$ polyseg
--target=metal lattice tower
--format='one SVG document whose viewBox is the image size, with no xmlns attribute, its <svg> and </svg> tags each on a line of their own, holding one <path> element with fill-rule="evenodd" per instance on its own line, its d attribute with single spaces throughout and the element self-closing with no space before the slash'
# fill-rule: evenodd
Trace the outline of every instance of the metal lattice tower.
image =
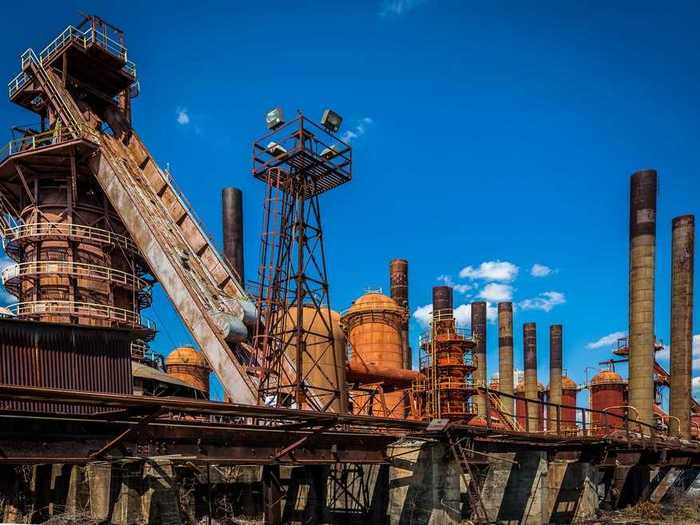
<svg viewBox="0 0 700 525">
<path fill-rule="evenodd" d="M 341 347 L 338 343 L 337 314 L 330 311 L 328 285 L 319 200 L 319 195 L 349 181 L 351 177 L 351 148 L 325 129 L 301 116 L 274 130 L 256 142 L 253 147 L 253 175 L 266 184 L 259 276 L 258 305 L 260 320 L 255 340 L 256 358 L 260 380 L 258 394 L 260 403 L 314 410 L 339 412 L 344 410 Z"/>
</svg>

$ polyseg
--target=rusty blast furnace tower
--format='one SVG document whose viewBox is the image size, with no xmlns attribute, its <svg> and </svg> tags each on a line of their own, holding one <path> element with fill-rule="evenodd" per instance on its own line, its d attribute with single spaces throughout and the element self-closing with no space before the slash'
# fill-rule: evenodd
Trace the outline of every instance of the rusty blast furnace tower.
<svg viewBox="0 0 700 525">
<path fill-rule="evenodd" d="M 258 305 L 261 320 L 256 337 L 258 374 L 260 378 L 259 401 L 267 404 L 320 411 L 344 412 L 346 408 L 344 389 L 344 347 L 339 342 L 339 317 L 330 309 L 329 295 L 319 200 L 320 195 L 351 180 L 351 148 L 327 130 L 301 115 L 292 121 L 277 127 L 253 145 L 253 175 L 266 184 L 259 278 Z"/>
</svg>

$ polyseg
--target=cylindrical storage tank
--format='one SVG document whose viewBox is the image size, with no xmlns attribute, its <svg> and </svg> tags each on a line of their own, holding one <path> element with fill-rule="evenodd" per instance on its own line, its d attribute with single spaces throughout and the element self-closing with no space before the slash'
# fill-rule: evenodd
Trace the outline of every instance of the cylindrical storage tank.
<svg viewBox="0 0 700 525">
<path fill-rule="evenodd" d="M 375 365 L 389 369 L 403 369 L 404 359 L 402 344 L 401 328 L 406 316 L 406 311 L 391 298 L 379 292 L 369 292 L 358 298 L 342 317 L 341 322 L 347 334 L 352 350 L 352 360 L 368 365 Z M 383 415 L 387 417 L 405 417 L 404 390 L 384 394 L 386 411 L 378 398 L 372 402 L 372 407 L 353 408 L 366 413 L 370 408 L 375 415 Z"/>
<path fill-rule="evenodd" d="M 307 410 L 316 410 L 329 404 L 327 412 L 342 413 L 346 412 L 347 401 L 345 390 L 345 337 L 340 324 L 340 313 L 330 310 L 330 322 L 328 318 L 327 309 L 323 308 L 319 311 L 313 306 L 305 304 L 303 314 L 303 326 L 306 333 L 306 351 L 302 357 L 302 362 L 304 381 L 307 386 L 307 397 L 313 396 L 315 400 L 309 400 L 308 404 L 300 408 Z M 288 311 L 289 320 L 288 322 L 289 330 L 295 330 L 297 317 L 297 307 L 291 307 Z M 293 363 L 296 358 L 296 346 L 293 344 L 288 347 L 288 354 Z"/>
<path fill-rule="evenodd" d="M 521 429 L 525 431 L 528 428 L 526 424 L 528 415 L 526 409 L 526 404 L 524 399 L 525 395 L 525 382 L 520 382 L 515 388 L 515 394 L 518 398 L 515 403 L 516 413 L 516 418 Z M 533 411 L 537 420 L 531 431 L 544 431 L 544 405 L 533 402 L 527 404 L 530 409 L 530 417 L 534 417 L 532 415 Z M 537 398 L 540 402 L 545 400 L 545 387 L 541 383 L 537 383 Z"/>
<path fill-rule="evenodd" d="M 615 407 L 622 407 L 626 405 L 626 395 L 627 383 L 620 375 L 611 370 L 605 370 L 600 372 L 593 377 L 591 381 L 590 391 L 591 399 L 591 409 L 595 411 L 605 411 L 613 417 L 610 417 L 594 412 L 591 417 L 594 432 L 605 433 L 611 429 L 616 428 L 621 428 L 625 425 L 623 419 L 614 416 L 625 416 L 625 408 L 612 408 Z"/>
<path fill-rule="evenodd" d="M 189 346 L 175 348 L 167 357 L 165 362 L 168 375 L 175 377 L 204 393 L 207 399 L 209 396 L 209 378 L 210 368 L 202 353 Z"/>
<path fill-rule="evenodd" d="M 577 400 L 578 386 L 572 379 L 562 374 L 561 379 L 561 404 L 569 407 L 573 407 L 577 406 Z M 562 408 L 560 415 L 560 428 L 563 430 L 573 430 L 577 428 L 576 419 L 577 416 L 575 408 Z M 556 429 L 555 425 L 552 429 Z"/>
</svg>

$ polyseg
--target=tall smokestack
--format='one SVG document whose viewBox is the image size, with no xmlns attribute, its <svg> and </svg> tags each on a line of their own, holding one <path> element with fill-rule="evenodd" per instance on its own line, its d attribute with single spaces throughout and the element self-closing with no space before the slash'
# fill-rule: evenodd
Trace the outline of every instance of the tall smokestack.
<svg viewBox="0 0 700 525">
<path fill-rule="evenodd" d="M 563 359 L 562 340 L 562 325 L 550 325 L 550 366 L 549 389 L 549 397 L 548 402 L 556 404 L 562 404 L 562 363 Z M 555 407 L 549 407 L 548 426 L 548 431 L 555 431 L 557 427 L 557 412 Z"/>
<path fill-rule="evenodd" d="M 471 304 L 471 322 L 472 334 L 476 340 L 476 345 L 474 349 L 474 356 L 476 367 L 474 375 L 475 385 L 478 387 L 487 387 L 487 381 L 486 344 L 486 326 L 487 306 L 486 302 L 475 302 Z M 485 398 L 481 395 L 475 396 L 477 412 L 478 415 L 487 418 Z"/>
<path fill-rule="evenodd" d="M 629 313 L 629 404 L 637 410 L 640 421 L 649 425 L 654 425 L 654 355 L 655 337 L 654 322 L 655 288 L 656 226 L 657 175 L 655 170 L 644 170 L 633 174 L 631 178 L 630 203 Z"/>
<path fill-rule="evenodd" d="M 438 286 L 433 288 L 433 319 L 444 319 L 453 317 L 453 289 L 448 286 Z"/>
<path fill-rule="evenodd" d="M 408 300 L 408 261 L 404 259 L 394 259 L 390 261 L 389 269 L 390 273 L 390 292 L 391 296 L 407 313 L 406 320 L 401 326 L 403 368 L 407 369 L 412 369 L 412 359 L 411 350 L 409 342 L 408 325 L 409 327 L 408 318 L 409 307 Z"/>
<path fill-rule="evenodd" d="M 688 440 L 691 436 L 690 417 L 690 401 L 692 394 L 692 341 L 694 266 L 694 243 L 695 231 L 693 214 L 673 218 L 672 225 L 672 281 L 671 312 L 671 353 L 670 357 L 671 377 L 670 408 L 670 423 L 672 431 L 679 436 Z"/>
<path fill-rule="evenodd" d="M 532 400 L 538 400 L 537 362 L 536 351 L 536 323 L 524 323 L 523 328 L 524 362 L 524 368 L 525 398 Z M 526 428 L 528 432 L 534 432 L 539 430 L 539 404 L 535 403 L 527 403 L 527 419 Z"/>
<path fill-rule="evenodd" d="M 511 302 L 498 303 L 499 341 L 499 390 L 505 394 L 514 395 L 513 347 L 513 308 Z M 514 405 L 514 399 L 507 397 L 502 397 L 501 401 L 504 411 L 512 416 L 515 414 Z"/>
<path fill-rule="evenodd" d="M 240 189 L 231 187 L 227 187 L 222 190 L 222 216 L 224 247 L 224 257 L 230 266 L 237 272 L 241 282 L 245 287 L 244 264 L 243 214 L 242 193 Z"/>
</svg>

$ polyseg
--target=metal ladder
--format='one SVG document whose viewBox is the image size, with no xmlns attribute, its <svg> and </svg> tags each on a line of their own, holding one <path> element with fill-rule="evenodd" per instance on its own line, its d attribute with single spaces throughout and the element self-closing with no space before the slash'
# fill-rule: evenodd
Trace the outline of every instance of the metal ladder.
<svg viewBox="0 0 700 525">
<path fill-rule="evenodd" d="M 76 138 L 83 137 L 98 145 L 100 151 L 89 160 L 91 170 L 155 275 L 169 296 L 178 312 L 202 350 L 213 370 L 219 377 L 229 399 L 238 403 L 255 404 L 257 400 L 257 388 L 242 362 L 232 352 L 227 341 L 231 334 L 245 336 L 245 322 L 255 319 L 255 310 L 242 285 L 220 256 L 187 205 L 171 184 L 169 176 L 159 168 L 136 134 L 132 131 L 126 145 L 108 134 L 89 130 L 86 122 L 71 95 L 36 58 L 32 51 L 29 65 L 62 121 L 72 129 Z"/>
<path fill-rule="evenodd" d="M 471 439 L 466 438 L 459 440 L 448 430 L 446 434 L 450 448 L 454 457 L 460 468 L 461 477 L 466 487 L 470 507 L 474 519 L 476 523 L 489 523 L 488 514 L 481 498 L 481 490 L 482 480 L 480 479 L 478 470 L 471 465 L 474 455 L 471 451 L 473 445 Z M 468 444 L 466 447 L 462 444 L 466 442 Z"/>
<path fill-rule="evenodd" d="M 496 394 L 488 390 L 489 401 L 499 415 L 501 420 L 507 425 L 510 430 L 519 432 L 523 431 L 516 419 L 511 415 L 505 412 L 500 397 Z"/>
</svg>

